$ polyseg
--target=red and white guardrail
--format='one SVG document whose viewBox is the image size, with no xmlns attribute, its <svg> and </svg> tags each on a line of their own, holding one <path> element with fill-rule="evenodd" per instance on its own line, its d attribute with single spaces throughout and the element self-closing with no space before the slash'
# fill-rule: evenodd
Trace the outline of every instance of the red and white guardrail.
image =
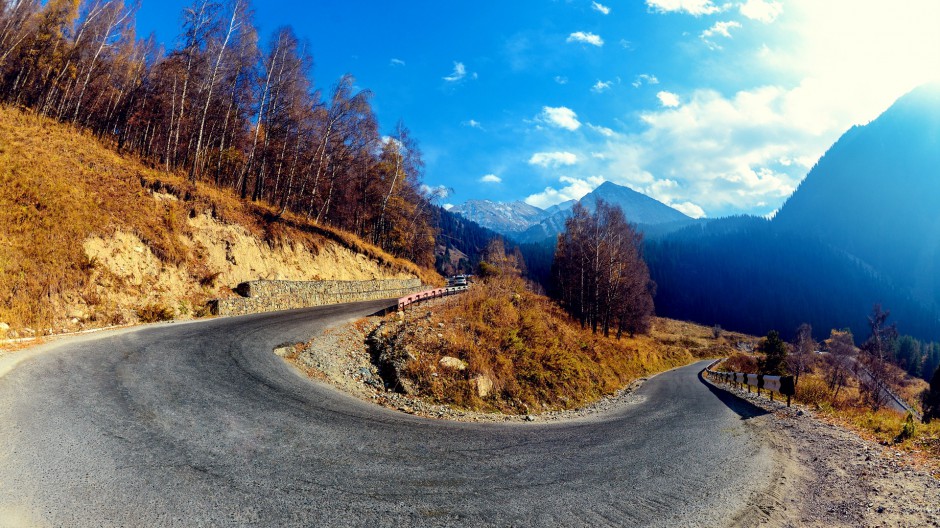
<svg viewBox="0 0 940 528">
<path fill-rule="evenodd" d="M 452 286 L 454 287 L 439 288 L 415 293 L 398 299 L 398 309 L 402 310 L 408 305 L 427 300 L 455 294 L 468 290 L 469 286 Z"/>
</svg>

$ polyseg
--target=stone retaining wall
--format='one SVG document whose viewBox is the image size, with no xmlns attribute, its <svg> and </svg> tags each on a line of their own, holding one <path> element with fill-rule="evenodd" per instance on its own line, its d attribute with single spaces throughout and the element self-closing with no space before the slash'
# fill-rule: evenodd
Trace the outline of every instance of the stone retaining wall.
<svg viewBox="0 0 940 528">
<path fill-rule="evenodd" d="M 273 281 L 261 280 L 242 283 L 234 290 L 243 297 L 227 299 L 219 299 L 212 302 L 212 312 L 219 315 L 242 315 L 361 301 L 398 298 L 423 290 L 420 279 L 359 281 Z"/>
</svg>

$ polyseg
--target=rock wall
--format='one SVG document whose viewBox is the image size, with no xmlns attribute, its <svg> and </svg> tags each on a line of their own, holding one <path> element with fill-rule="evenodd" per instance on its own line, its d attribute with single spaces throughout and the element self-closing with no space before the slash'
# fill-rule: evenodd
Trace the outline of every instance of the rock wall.
<svg viewBox="0 0 940 528">
<path fill-rule="evenodd" d="M 242 315 L 335 304 L 402 297 L 423 290 L 420 279 L 392 279 L 390 280 L 344 281 L 273 281 L 265 280 L 251 281 L 239 284 L 235 291 L 243 297 L 218 300 L 212 301 L 212 312 L 218 315 Z"/>
</svg>

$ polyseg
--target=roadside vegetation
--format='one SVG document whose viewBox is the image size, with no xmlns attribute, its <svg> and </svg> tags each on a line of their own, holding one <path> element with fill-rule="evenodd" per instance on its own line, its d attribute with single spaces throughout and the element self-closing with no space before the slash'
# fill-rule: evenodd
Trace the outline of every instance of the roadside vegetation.
<svg viewBox="0 0 940 528">
<path fill-rule="evenodd" d="M 832 330 L 828 339 L 820 343 L 812 342 L 811 329 L 805 325 L 797 330 L 795 340 L 786 350 L 783 368 L 777 372 L 797 376 L 795 402 L 811 407 L 824 419 L 847 427 L 865 437 L 883 444 L 918 453 L 936 469 L 940 469 L 940 420 L 933 405 L 940 395 L 940 375 L 935 375 L 937 382 L 934 387 L 890 361 L 878 360 L 878 348 L 871 345 L 880 338 L 870 338 L 860 347 L 855 346 L 854 337 L 849 330 Z M 725 371 L 766 374 L 768 339 L 763 339 L 754 353 L 737 352 L 729 356 L 717 369 Z M 916 419 L 912 413 L 902 413 L 888 406 L 888 395 L 872 384 L 873 375 L 919 413 L 923 413 L 923 421 Z M 874 335 L 891 335 L 891 330 L 884 331 L 886 317 L 877 306 L 871 319 Z M 895 345 L 882 343 L 888 351 Z"/>
<path fill-rule="evenodd" d="M 373 335 L 386 364 L 397 370 L 398 390 L 433 401 L 476 410 L 524 414 L 576 408 L 622 389 L 636 379 L 701 359 L 728 355 L 750 339 L 746 336 L 661 318 L 650 318 L 649 334 L 606 336 L 573 318 L 550 299 L 532 292 L 518 271 L 518 264 L 497 245 L 481 268 L 485 271 L 468 292 L 445 300 L 431 312 L 417 306 L 408 309 L 403 320 L 391 315 Z"/>
</svg>

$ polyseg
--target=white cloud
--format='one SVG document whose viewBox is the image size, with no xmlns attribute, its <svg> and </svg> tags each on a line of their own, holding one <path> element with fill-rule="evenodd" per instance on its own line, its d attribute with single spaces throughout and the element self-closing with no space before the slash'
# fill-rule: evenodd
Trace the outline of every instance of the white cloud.
<svg viewBox="0 0 940 528">
<path fill-rule="evenodd" d="M 733 21 L 720 21 L 715 23 L 712 27 L 702 32 L 700 36 L 704 41 L 715 36 L 721 36 L 727 38 L 731 38 L 730 28 L 741 28 L 742 26 L 739 22 Z"/>
<path fill-rule="evenodd" d="M 502 179 L 498 176 L 494 174 L 486 174 L 478 180 L 482 183 L 501 183 Z"/>
<path fill-rule="evenodd" d="M 396 67 L 397 66 L 404 66 L 406 65 L 405 61 L 402 60 L 397 58 L 392 58 L 390 61 L 390 66 Z"/>
<path fill-rule="evenodd" d="M 665 13 L 679 12 L 697 16 L 713 14 L 722 10 L 719 7 L 714 5 L 711 0 L 646 0 L 647 7 L 654 12 Z"/>
<path fill-rule="evenodd" d="M 529 164 L 544 167 L 550 167 L 569 166 L 578 163 L 578 156 L 568 151 L 560 151 L 558 152 L 539 152 L 532 155 L 528 162 Z"/>
<path fill-rule="evenodd" d="M 753 20 L 757 20 L 766 24 L 772 22 L 783 13 L 783 6 L 780 2 L 763 0 L 748 0 L 740 5 L 739 9 L 742 15 Z"/>
<path fill-rule="evenodd" d="M 543 209 L 568 200 L 578 200 L 593 190 L 606 180 L 602 177 L 598 176 L 592 176 L 584 179 L 562 176 L 559 180 L 560 188 L 546 187 L 542 192 L 530 195 L 524 201 L 529 204 Z"/>
<path fill-rule="evenodd" d="M 677 107 L 681 104 L 680 99 L 678 95 L 674 93 L 666 91 L 661 91 L 657 93 L 657 97 L 663 107 L 672 108 Z"/>
<path fill-rule="evenodd" d="M 461 62 L 454 62 L 454 70 L 450 75 L 443 77 L 443 80 L 451 83 L 455 83 L 460 81 L 464 79 L 467 75 L 467 71 L 465 65 Z"/>
<path fill-rule="evenodd" d="M 723 49 L 721 45 L 720 45 L 711 38 L 716 37 L 732 38 L 730 31 L 732 29 L 741 28 L 742 26 L 738 21 L 720 21 L 715 23 L 712 27 L 703 31 L 699 37 L 710 49 L 717 50 Z"/>
<path fill-rule="evenodd" d="M 454 204 L 450 203 L 445 203 L 441 206 L 446 210 L 448 210 L 448 211 L 454 207 Z"/>
<path fill-rule="evenodd" d="M 592 3 L 592 8 L 597 11 L 603 14 L 604 15 L 608 15 L 611 11 L 609 7 L 601 4 L 595 1 L 593 2 Z"/>
<path fill-rule="evenodd" d="M 694 203 L 687 201 L 688 202 L 666 204 L 671 207 L 685 214 L 690 217 L 698 219 L 707 216 L 705 212 L 701 207 Z"/>
<path fill-rule="evenodd" d="M 569 81 L 568 77 L 562 76 L 556 76 L 555 75 L 554 80 L 557 84 L 563 85 L 567 84 Z"/>
<path fill-rule="evenodd" d="M 606 137 L 612 137 L 616 135 L 616 134 L 612 129 L 602 126 L 590 124 L 586 124 L 590 129 Z"/>
<path fill-rule="evenodd" d="M 603 46 L 604 42 L 602 38 L 599 36 L 590 32 L 585 32 L 579 31 L 570 34 L 567 39 L 566 42 L 570 43 L 575 42 L 588 44 L 599 47 Z"/>
<path fill-rule="evenodd" d="M 613 85 L 612 81 L 601 81 L 599 80 L 592 86 L 591 91 L 595 93 L 601 93 L 609 89 Z"/>
<path fill-rule="evenodd" d="M 644 73 L 637 76 L 635 80 L 632 84 L 635 88 L 638 88 L 645 84 L 650 85 L 655 85 L 659 84 L 659 80 L 655 75 L 649 74 Z"/>
<path fill-rule="evenodd" d="M 552 107 L 544 106 L 537 119 L 550 125 L 572 131 L 577 130 L 581 125 L 574 111 L 566 107 Z"/>
<path fill-rule="evenodd" d="M 483 128 L 482 124 L 474 119 L 470 119 L 470 120 L 462 122 L 462 125 L 470 128 L 474 128 L 478 129 L 483 130 Z"/>
<path fill-rule="evenodd" d="M 618 174 L 646 172 L 659 177 L 641 185 L 643 191 L 691 216 L 710 210 L 725 213 L 732 211 L 750 211 L 767 204 L 777 206 L 792 193 L 807 168 L 792 161 L 809 157 L 815 161 L 826 146 L 819 147 L 818 133 L 826 127 L 810 118 L 794 118 L 792 113 L 806 95 L 797 90 L 786 90 L 771 86 L 739 92 L 731 99 L 713 91 L 696 90 L 686 104 L 641 115 L 648 128 L 645 132 L 623 141 L 635 148 L 635 155 L 629 158 L 620 157 L 609 171 Z M 616 153 L 626 146 L 610 143 L 609 152 Z"/>
</svg>

